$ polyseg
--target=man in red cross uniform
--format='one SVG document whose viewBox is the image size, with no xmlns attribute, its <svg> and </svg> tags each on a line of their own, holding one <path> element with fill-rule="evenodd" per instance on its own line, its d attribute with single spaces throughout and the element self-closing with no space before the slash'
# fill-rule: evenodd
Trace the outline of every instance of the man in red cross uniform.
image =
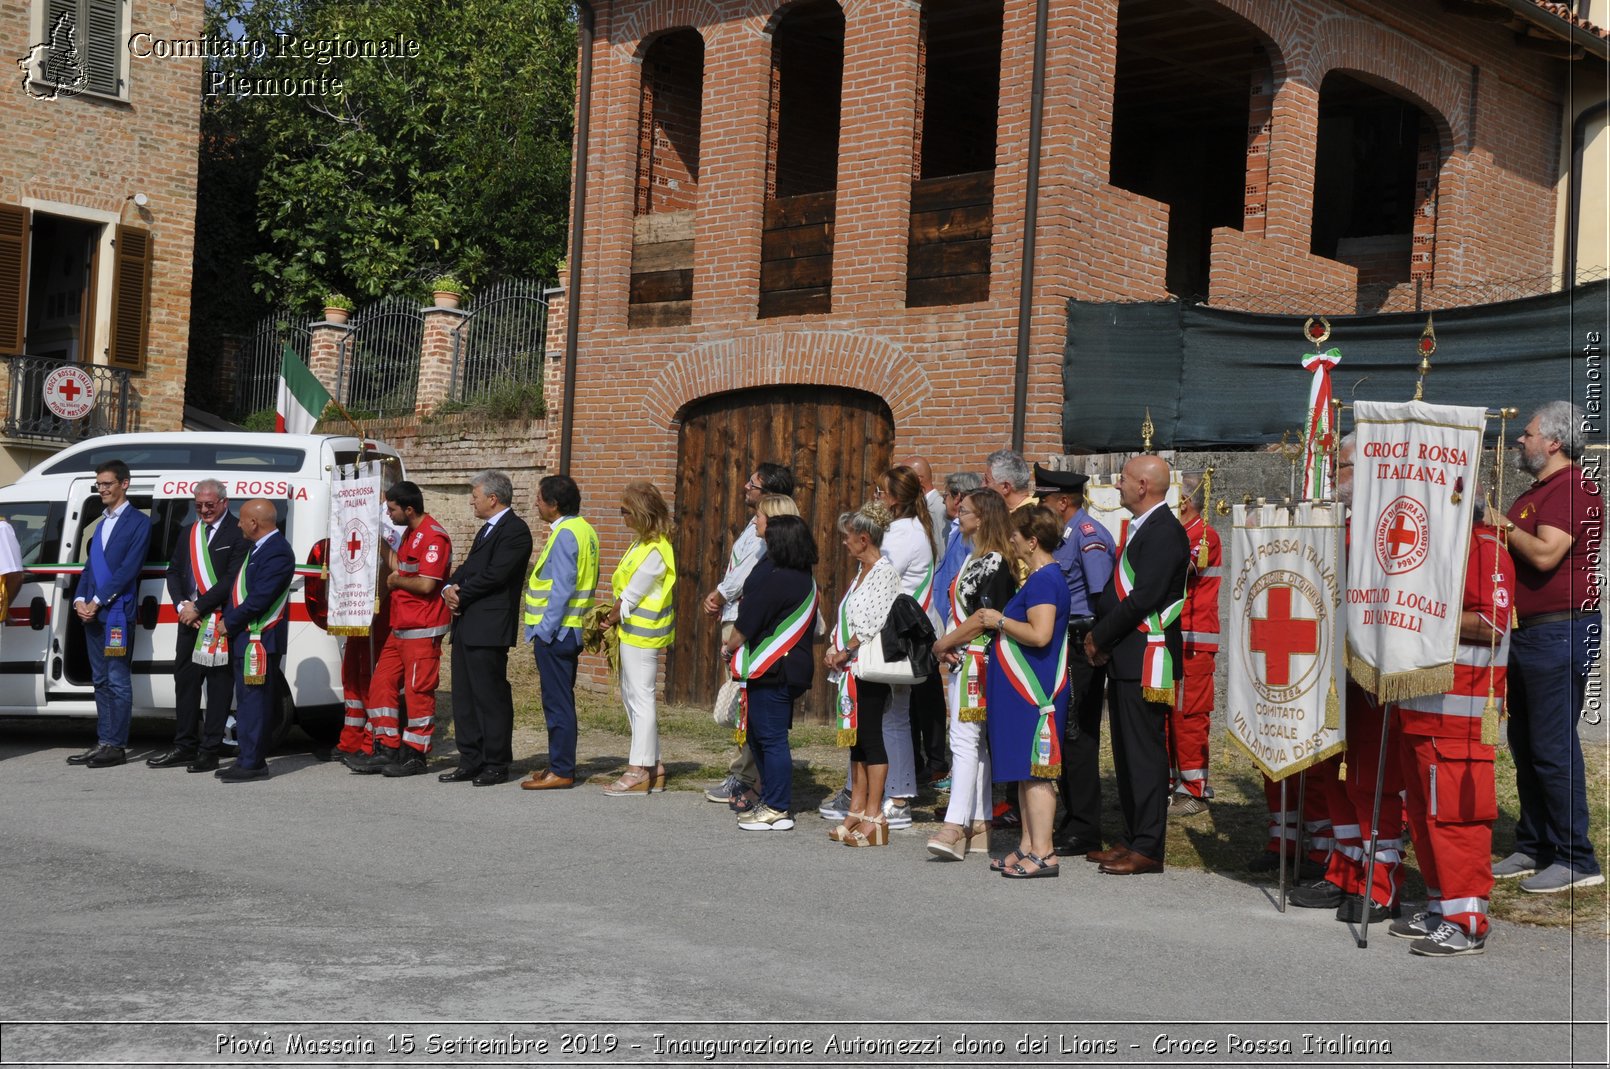
<svg viewBox="0 0 1610 1069">
<path fill-rule="evenodd" d="M 1324 878 L 1294 888 L 1288 900 L 1303 908 L 1335 908 L 1337 920 L 1356 924 L 1364 918 L 1362 902 L 1376 786 L 1383 759 L 1381 746 L 1384 709 L 1373 697 L 1349 680 L 1345 697 L 1346 747 L 1333 777 L 1324 783 L 1334 840 Z M 1384 765 L 1379 815 L 1380 836 L 1376 841 L 1370 897 L 1370 919 L 1372 923 L 1400 915 L 1403 805 L 1399 762 L 1388 753 Z M 1340 444 L 1337 478 L 1337 499 L 1351 509 L 1355 438 L 1350 433 Z"/>
<path fill-rule="evenodd" d="M 433 734 L 442 640 L 451 627 L 451 610 L 441 596 L 441 586 L 451 569 L 451 541 L 443 528 L 425 512 L 422 491 L 411 481 L 398 481 L 384 494 L 391 523 L 406 527 L 399 549 L 382 553 L 392 572 L 387 577 L 391 630 L 375 666 L 365 711 L 375 741 L 372 756 L 347 758 L 346 764 L 356 772 L 397 777 L 423 774 Z"/>
<path fill-rule="evenodd" d="M 371 622 L 369 636 L 348 636 L 342 639 L 341 677 L 344 700 L 344 718 L 338 741 L 331 751 L 330 760 L 344 761 L 351 757 L 373 755 L 374 736 L 366 715 L 367 698 L 372 681 L 373 669 L 390 633 L 390 601 L 384 583 L 389 574 L 383 560 L 377 572 L 376 612 Z M 327 578 L 309 577 L 304 586 L 304 598 L 311 620 L 322 629 L 327 629 Z M 329 539 L 322 539 L 313 547 L 308 560 L 309 565 L 325 564 L 328 560 Z"/>
<path fill-rule="evenodd" d="M 1206 520 L 1196 496 L 1202 490 L 1203 472 L 1183 473 L 1179 515 L 1190 545 L 1185 601 L 1180 620 L 1184 652 L 1183 677 L 1169 721 L 1172 796 L 1169 811 L 1171 816 L 1191 816 L 1205 811 L 1212 792 L 1208 783 L 1209 741 L 1215 698 L 1215 661 L 1219 646 L 1220 624 L 1219 601 L 1222 572 L 1222 549 L 1220 536 Z"/>
<path fill-rule="evenodd" d="M 1391 924 L 1391 935 L 1412 939 L 1411 953 L 1436 957 L 1483 953 L 1488 929 L 1488 900 L 1494 880 L 1491 852 L 1493 826 L 1497 813 L 1493 744 L 1483 742 L 1483 720 L 1488 719 L 1491 739 L 1497 740 L 1497 720 L 1507 693 L 1506 669 L 1516 565 L 1492 526 L 1478 526 L 1469 549 L 1453 687 L 1447 694 L 1417 697 L 1399 703 L 1393 747 L 1406 789 L 1406 812 L 1427 894 L 1426 910 Z"/>
</svg>

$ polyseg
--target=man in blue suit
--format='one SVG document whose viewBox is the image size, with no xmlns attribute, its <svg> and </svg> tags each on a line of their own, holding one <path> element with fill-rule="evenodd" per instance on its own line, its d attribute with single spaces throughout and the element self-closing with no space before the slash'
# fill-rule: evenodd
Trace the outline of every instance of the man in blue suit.
<svg viewBox="0 0 1610 1069">
<path fill-rule="evenodd" d="M 223 623 L 228 635 L 235 682 L 238 757 L 235 763 L 214 773 L 223 782 L 240 782 L 266 778 L 270 775 L 263 754 L 279 685 L 288 636 L 287 608 L 295 564 L 295 553 L 277 529 L 277 516 L 273 503 L 260 498 L 247 501 L 241 508 L 239 519 L 241 536 L 251 545 L 223 613 Z"/>
<path fill-rule="evenodd" d="M 150 519 L 127 500 L 130 472 L 124 462 L 113 459 L 96 468 L 96 488 L 103 506 L 102 518 L 88 539 L 87 558 L 74 601 L 74 610 L 84 627 L 95 693 L 98 724 L 97 746 L 67 759 L 68 763 L 96 769 L 124 764 L 132 714 L 132 693 L 130 660 L 139 574 L 147 553 L 151 532 Z"/>
</svg>

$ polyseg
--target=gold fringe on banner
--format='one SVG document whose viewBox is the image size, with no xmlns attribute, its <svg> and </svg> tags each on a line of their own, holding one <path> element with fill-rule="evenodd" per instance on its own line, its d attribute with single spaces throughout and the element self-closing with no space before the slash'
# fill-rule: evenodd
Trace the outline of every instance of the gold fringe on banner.
<svg viewBox="0 0 1610 1069">
<path fill-rule="evenodd" d="M 1171 687 L 1142 687 L 1142 696 L 1144 701 L 1152 703 L 1166 704 L 1172 706 L 1174 702 L 1175 688 Z"/>
<path fill-rule="evenodd" d="M 958 710 L 958 721 L 965 723 L 985 723 L 987 718 L 987 707 L 963 707 Z"/>
<path fill-rule="evenodd" d="M 1493 691 L 1490 689 L 1481 717 L 1481 741 L 1483 745 L 1494 746 L 1499 742 L 1499 735 L 1500 706 Z"/>
<path fill-rule="evenodd" d="M 1060 762 L 1052 765 L 1035 764 L 1031 765 L 1031 776 L 1042 779 L 1056 779 L 1060 777 L 1062 766 Z"/>
<path fill-rule="evenodd" d="M 835 742 L 838 747 L 854 747 L 857 743 L 857 729 L 853 728 L 839 729 L 836 733 Z"/>
<path fill-rule="evenodd" d="M 370 625 L 345 625 L 343 626 L 332 626 L 327 628 L 327 633 L 334 636 L 349 637 L 367 637 L 370 633 Z"/>
<path fill-rule="evenodd" d="M 1341 727 L 1340 711 L 1340 701 L 1335 683 L 1334 674 L 1331 675 L 1325 706 L 1324 725 L 1325 730 L 1335 730 Z"/>
<path fill-rule="evenodd" d="M 736 745 L 741 746 L 745 745 L 747 738 L 747 734 L 746 730 L 740 728 L 733 731 L 733 739 Z"/>
<path fill-rule="evenodd" d="M 1454 668 L 1453 662 L 1382 676 L 1374 666 L 1366 663 L 1348 643 L 1346 654 L 1346 666 L 1348 673 L 1361 688 L 1374 696 L 1381 703 L 1390 703 L 1427 694 L 1444 694 L 1453 688 Z"/>
</svg>

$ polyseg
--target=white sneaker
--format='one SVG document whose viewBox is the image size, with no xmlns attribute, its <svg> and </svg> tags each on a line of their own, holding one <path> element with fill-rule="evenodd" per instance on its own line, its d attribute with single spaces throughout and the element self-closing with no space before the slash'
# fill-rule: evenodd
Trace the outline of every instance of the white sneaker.
<svg viewBox="0 0 1610 1069">
<path fill-rule="evenodd" d="M 738 828 L 748 831 L 783 831 L 795 829 L 795 821 L 790 813 L 774 810 L 762 803 L 738 821 Z"/>
<path fill-rule="evenodd" d="M 819 807 L 818 813 L 824 819 L 842 822 L 847 817 L 850 800 L 850 793 L 848 788 L 842 788 Z"/>
<path fill-rule="evenodd" d="M 914 825 L 909 802 L 896 803 L 893 799 L 886 799 L 882 808 L 882 814 L 891 829 L 906 829 Z"/>
</svg>

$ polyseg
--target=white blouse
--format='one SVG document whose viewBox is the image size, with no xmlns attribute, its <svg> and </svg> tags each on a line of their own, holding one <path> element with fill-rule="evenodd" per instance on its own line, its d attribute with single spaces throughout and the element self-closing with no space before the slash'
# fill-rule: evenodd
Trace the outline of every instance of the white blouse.
<svg viewBox="0 0 1610 1069">
<path fill-rule="evenodd" d="M 861 577 L 860 581 L 846 596 L 849 628 L 853 636 L 862 643 L 868 642 L 882 631 L 894 601 L 901 591 L 897 574 L 887 558 L 880 558 L 876 564 Z M 839 632 L 835 622 L 835 646 L 839 640 Z"/>
</svg>

